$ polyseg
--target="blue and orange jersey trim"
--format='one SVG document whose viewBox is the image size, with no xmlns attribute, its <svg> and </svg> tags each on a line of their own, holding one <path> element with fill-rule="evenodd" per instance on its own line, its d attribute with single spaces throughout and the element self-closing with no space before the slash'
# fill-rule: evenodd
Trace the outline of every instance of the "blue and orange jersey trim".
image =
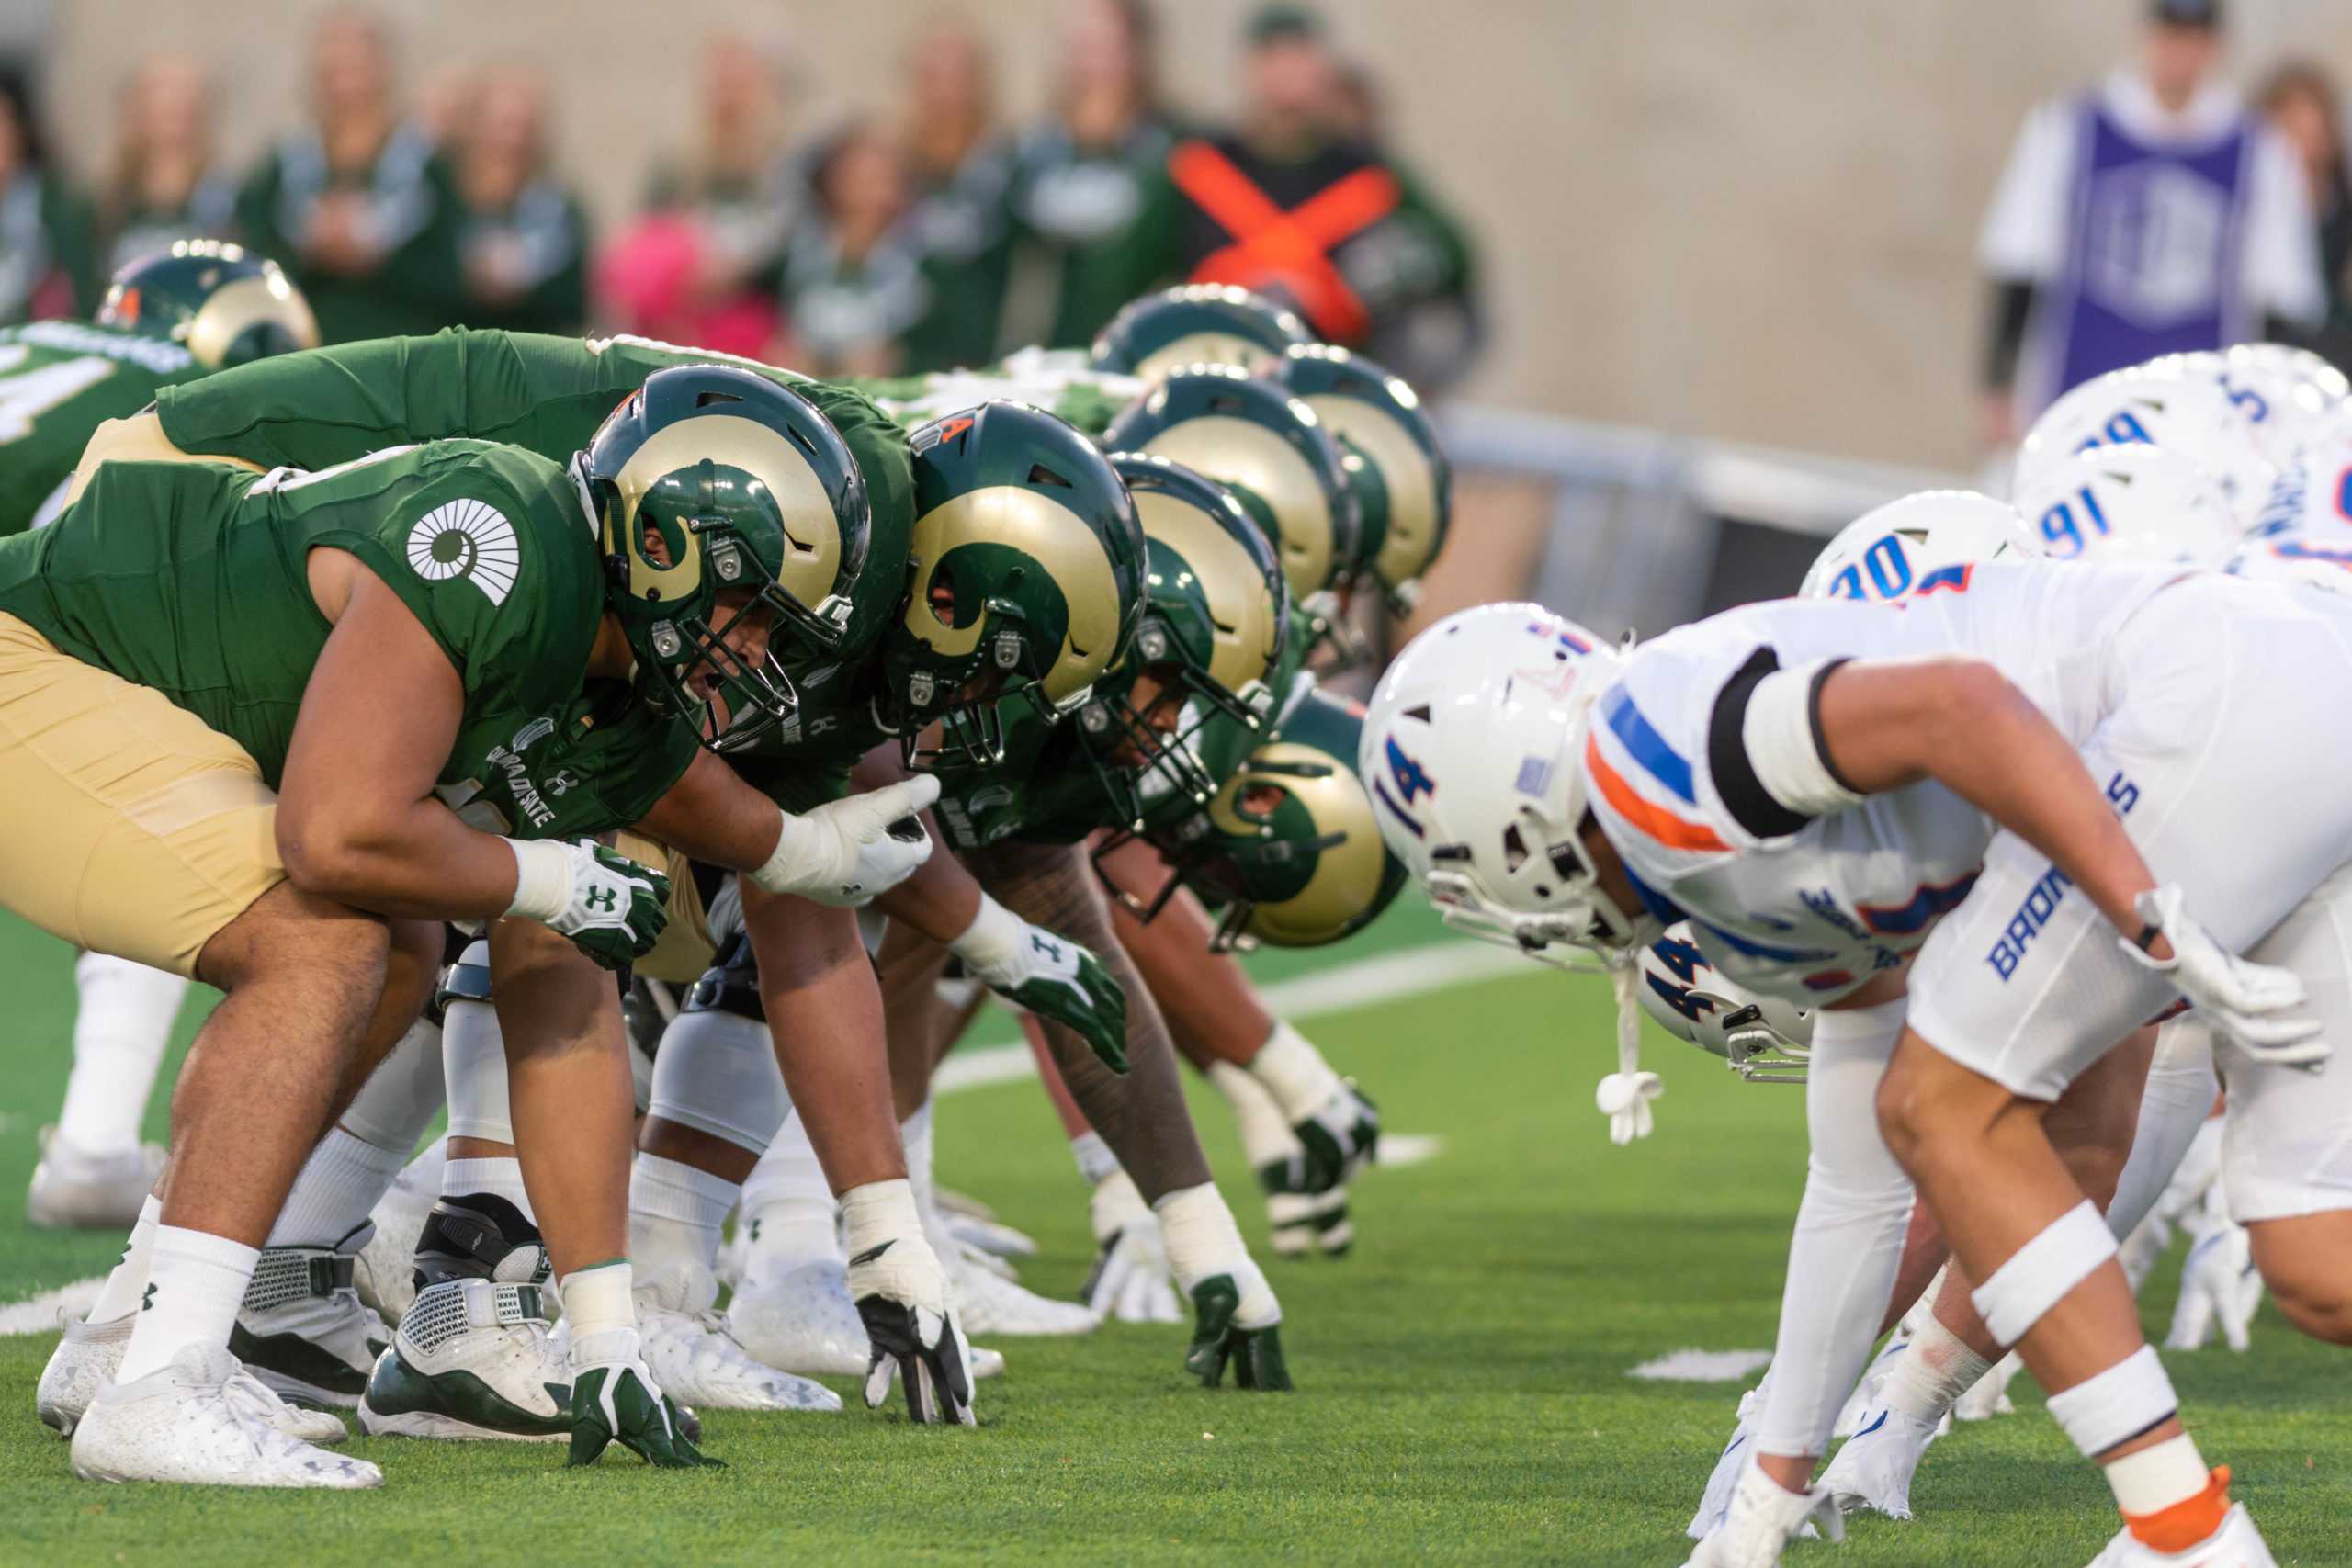
<svg viewBox="0 0 2352 1568">
<path fill-rule="evenodd" d="M 1727 852 L 1732 848 L 1704 823 L 1690 820 L 1642 795 L 1603 756 L 1597 736 L 1589 736 L 1584 761 L 1593 782 L 1606 804 L 1632 827 L 1668 848 L 1696 852 Z"/>
</svg>

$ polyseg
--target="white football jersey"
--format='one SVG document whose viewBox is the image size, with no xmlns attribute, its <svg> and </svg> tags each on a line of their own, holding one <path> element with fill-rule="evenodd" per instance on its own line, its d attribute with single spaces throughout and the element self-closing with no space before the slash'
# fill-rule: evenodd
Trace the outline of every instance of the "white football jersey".
<svg viewBox="0 0 2352 1568">
<path fill-rule="evenodd" d="M 2317 539 L 2338 536 L 2332 543 L 2352 543 L 2352 439 L 2307 449 L 2299 460 L 2281 469 L 2247 535 L 2254 539 L 2280 535 L 2295 535 Z"/>
<path fill-rule="evenodd" d="M 2030 563 L 1962 563 L 1935 573 L 1903 604 L 1787 600 L 1741 607 L 1668 633 L 1633 650 L 1621 675 L 1600 694 L 1580 765 L 1592 810 L 1658 919 L 1690 919 L 1699 945 L 1725 976 L 1758 992 L 1815 1007 L 1833 1002 L 1906 957 L 1973 885 L 1994 827 L 1983 814 L 1933 781 L 1871 795 L 1850 808 L 1811 818 L 1786 811 L 1757 784 L 1739 728 L 1747 688 L 1761 674 L 1830 660 L 1966 653 L 1993 662 L 2075 743 L 2086 738 L 2104 713 L 2104 656 L 2117 626 L 2180 569 Z"/>
</svg>

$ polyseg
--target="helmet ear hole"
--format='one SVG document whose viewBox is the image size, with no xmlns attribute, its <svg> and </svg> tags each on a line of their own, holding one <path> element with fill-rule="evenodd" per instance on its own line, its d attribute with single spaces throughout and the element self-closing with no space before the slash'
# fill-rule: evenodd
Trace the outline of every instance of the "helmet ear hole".
<svg viewBox="0 0 2352 1568">
<path fill-rule="evenodd" d="M 1530 857 L 1530 853 L 1517 823 L 1505 826 L 1502 836 L 1506 870 L 1515 874 Z"/>
<path fill-rule="evenodd" d="M 1072 481 L 1042 464 L 1035 464 L 1028 472 L 1027 483 L 1063 489 L 1074 489 Z"/>
</svg>

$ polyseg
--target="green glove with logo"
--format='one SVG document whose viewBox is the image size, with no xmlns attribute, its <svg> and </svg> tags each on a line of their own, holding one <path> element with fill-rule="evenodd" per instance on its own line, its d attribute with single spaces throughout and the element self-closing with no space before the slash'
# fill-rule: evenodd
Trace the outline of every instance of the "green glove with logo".
<svg viewBox="0 0 2352 1568">
<path fill-rule="evenodd" d="M 508 840 L 518 867 L 516 895 L 506 914 L 538 920 L 565 936 L 602 967 L 616 970 L 650 950 L 667 923 L 670 884 L 667 875 L 594 841 Z"/>
<path fill-rule="evenodd" d="M 1098 956 L 1088 949 L 1024 920 L 983 893 L 973 923 L 949 946 L 971 975 L 1012 1004 L 1076 1032 L 1112 1071 L 1122 1074 L 1128 1070 L 1125 1052 L 1126 1009 L 1123 991 Z"/>
</svg>

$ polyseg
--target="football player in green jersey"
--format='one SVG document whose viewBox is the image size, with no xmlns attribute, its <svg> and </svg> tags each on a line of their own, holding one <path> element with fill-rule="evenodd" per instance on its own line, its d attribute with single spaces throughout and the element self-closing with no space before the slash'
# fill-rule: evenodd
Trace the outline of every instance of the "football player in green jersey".
<svg viewBox="0 0 2352 1568">
<path fill-rule="evenodd" d="M 588 679 L 661 669 L 673 719 L 717 746 L 744 716 L 712 704 L 718 682 L 755 671 L 811 605 L 787 584 L 793 537 L 808 527 L 790 433 L 813 412 L 773 382 L 738 371 L 691 367 L 650 379 L 637 419 L 661 443 L 606 433 L 566 470 L 517 448 L 458 440 L 390 450 L 317 473 L 252 475 L 215 463 L 108 462 L 54 526 L 0 544 L 0 690 L 26 721 L 0 753 L 10 796 L 41 812 L 43 836 L 0 877 L 0 900 L 82 945 L 200 976 L 228 989 L 180 1083 L 169 1208 L 148 1213 L 95 1321 L 136 1314 L 114 1379 L 75 1416 L 76 1466 L 84 1474 L 262 1484 L 374 1485 L 378 1472 L 302 1444 L 220 1346 L 298 1163 L 352 1084 L 414 1016 L 437 942 L 419 920 L 515 917 L 502 931 L 541 922 L 603 964 L 645 950 L 663 920 L 661 876 L 592 842 L 490 835 L 464 825 L 436 792 L 498 771 L 539 715 L 563 710 Z M 665 795 L 703 854 L 777 890 L 841 899 L 906 874 L 928 850 L 887 831 L 933 793 L 922 783 L 789 818 L 700 752 Z M 583 1390 L 575 1438 L 622 1438 L 664 1462 L 686 1462 L 627 1325 L 628 1271 L 581 1267 L 620 1247 L 588 1233 L 549 1239 L 580 1289 L 571 1363 Z M 595 497 L 603 544 L 582 506 Z"/>
<path fill-rule="evenodd" d="M 263 356 L 316 344 L 318 334 L 308 304 L 275 264 L 218 241 L 186 241 L 119 269 L 93 321 L 46 321 L 0 330 L 0 536 L 17 533 L 53 518 L 64 504 L 62 491 L 92 434 L 104 421 L 131 413 L 153 400 L 159 388 Z"/>
</svg>

